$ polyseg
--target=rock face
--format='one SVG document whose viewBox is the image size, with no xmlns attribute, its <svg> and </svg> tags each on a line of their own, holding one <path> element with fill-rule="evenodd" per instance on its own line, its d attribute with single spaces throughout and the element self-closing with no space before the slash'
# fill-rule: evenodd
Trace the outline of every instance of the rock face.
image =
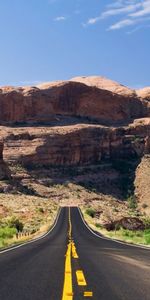
<svg viewBox="0 0 150 300">
<path fill-rule="evenodd" d="M 137 96 L 142 98 L 143 99 L 148 100 L 146 101 L 150 101 L 150 87 L 147 87 L 136 91 Z"/>
<path fill-rule="evenodd" d="M 87 117 L 91 119 L 96 119 L 101 123 L 110 124 L 119 123 L 126 123 L 133 119 L 145 117 L 149 115 L 149 111 L 147 106 L 147 102 L 139 98 L 127 89 L 127 91 L 122 88 L 122 92 L 115 93 L 110 90 L 105 90 L 102 88 L 91 86 L 78 82 L 67 81 L 65 82 L 59 82 L 42 85 L 38 87 L 29 87 L 21 88 L 5 87 L 0 89 L 0 123 L 2 124 L 44 122 L 51 122 L 57 115 L 77 117 Z"/>
<path fill-rule="evenodd" d="M 84 83 L 85 84 L 92 87 L 96 87 L 100 89 L 107 90 L 113 93 L 118 94 L 124 96 L 132 97 L 136 97 L 136 91 L 128 88 L 123 85 L 120 84 L 116 82 L 111 80 L 104 77 L 96 76 L 90 76 L 88 77 L 85 76 L 81 77 L 76 77 L 71 79 L 71 81 L 76 82 Z"/>
<path fill-rule="evenodd" d="M 0 89 L 0 123 L 6 126 L 1 126 L 1 136 L 3 136 L 5 144 L 4 151 L 4 159 L 7 161 L 20 161 L 27 164 L 35 164 L 70 165 L 95 163 L 105 159 L 136 157 L 140 157 L 145 153 L 149 153 L 150 119 L 149 117 L 148 102 L 137 97 L 136 92 L 110 80 L 100 77 L 79 77 L 74 78 L 70 81 L 61 81 L 42 84 L 35 87 L 4 87 Z"/>
<path fill-rule="evenodd" d="M 1 127 L 1 131 L 3 134 L 5 143 L 4 152 L 4 159 L 7 161 L 19 161 L 28 164 L 32 164 L 71 165 L 80 165 L 99 162 L 102 160 L 109 159 L 134 157 L 140 157 L 147 151 L 147 138 L 150 134 L 150 120 L 143 121 L 139 122 L 135 122 L 126 127 L 109 127 L 98 125 L 82 124 L 66 126 L 46 127 L 23 127 L 11 128 Z"/>
<path fill-rule="evenodd" d="M 138 205 L 141 210 L 143 210 L 143 212 L 147 213 L 148 217 L 150 214 L 150 155 L 145 155 L 142 159 L 136 171 L 135 182 L 135 193 L 138 201 Z"/>
<path fill-rule="evenodd" d="M 6 165 L 3 160 L 3 145 L 4 147 L 3 141 L 0 141 L 0 180 L 5 179 L 6 179 L 10 178 L 10 173 Z"/>
<path fill-rule="evenodd" d="M 116 230 L 120 228 L 120 227 L 124 229 L 136 231 L 139 230 L 143 230 L 145 229 L 145 225 L 144 225 L 143 221 L 136 217 L 123 217 L 121 220 L 115 221 L 104 225 L 107 230 L 109 231 L 113 230 L 117 229 Z"/>
<path fill-rule="evenodd" d="M 0 143 L 0 180 L 9 176 L 9 171 L 3 161 L 3 157 L 5 162 L 23 163 L 29 172 L 29 168 L 34 168 L 38 166 L 72 166 L 79 165 L 96 164 L 101 161 L 119 159 L 140 159 L 145 155 L 150 155 L 150 112 L 149 91 L 134 91 L 110 80 L 100 77 L 80 77 L 67 81 L 62 81 L 47 83 L 33 87 L 6 87 L 0 88 L 0 123 L 1 137 L 4 141 L 4 150 L 3 143 Z M 148 194 L 145 195 L 145 190 L 140 194 L 143 186 L 145 189 L 145 181 L 149 187 L 148 177 L 144 177 L 147 171 L 140 178 L 140 168 L 144 169 L 142 163 L 137 172 L 135 185 L 139 201 L 149 206 Z"/>
<path fill-rule="evenodd" d="M 4 154 L 4 158 L 9 161 L 21 161 L 25 163 L 63 165 L 70 165 L 94 163 L 104 159 L 124 158 L 133 157 L 140 157 L 145 153 L 149 153 L 150 120 L 149 115 L 148 101 L 143 100 L 137 97 L 136 92 L 110 80 L 100 77 L 82 77 L 74 78 L 70 81 L 62 81 L 47 83 L 34 87 L 4 87 L 0 89 L 0 123 L 5 126 L 1 126 L 1 134 L 5 140 Z M 39 127 L 41 122 L 44 127 Z M 19 129 L 19 125 L 25 126 Z M 10 126 L 16 126 L 15 128 Z"/>
</svg>

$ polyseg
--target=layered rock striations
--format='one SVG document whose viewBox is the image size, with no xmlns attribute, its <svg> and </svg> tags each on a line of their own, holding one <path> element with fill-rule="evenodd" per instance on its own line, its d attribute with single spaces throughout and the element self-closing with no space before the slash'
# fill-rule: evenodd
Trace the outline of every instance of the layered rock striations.
<svg viewBox="0 0 150 300">
<path fill-rule="evenodd" d="M 105 159 L 136 157 L 141 157 L 145 153 L 149 153 L 150 120 L 149 103 L 145 98 L 142 99 L 141 95 L 137 96 L 137 92 L 123 86 L 117 83 L 102 77 L 78 77 L 68 81 L 62 81 L 47 83 L 33 87 L 4 87 L 0 89 L 0 114 L 1 134 L 4 139 L 4 157 L 6 161 L 19 161 L 28 164 L 37 164 L 70 165 L 95 163 Z"/>
<path fill-rule="evenodd" d="M 49 166 L 47 170 L 51 170 L 50 166 L 82 166 L 90 164 L 96 164 L 102 161 L 108 161 L 108 165 L 113 165 L 115 159 L 127 161 L 133 159 L 130 165 L 133 165 L 134 171 L 141 158 L 142 162 L 135 174 L 135 179 L 136 194 L 139 201 L 139 206 L 142 210 L 142 202 L 149 213 L 149 200 L 148 196 L 149 190 L 145 188 L 149 183 L 149 179 L 148 175 L 149 169 L 150 139 L 150 95 L 149 88 L 142 90 L 135 91 L 128 88 L 113 81 L 100 77 L 95 76 L 93 77 L 78 77 L 68 81 L 60 81 L 42 84 L 35 87 L 4 87 L 0 88 L 0 129 L 2 142 L 0 142 L 0 179 L 4 179 L 9 178 L 10 174 L 6 164 L 9 163 L 17 168 L 17 164 L 20 163 L 27 167 L 28 177 L 32 176 L 29 169 L 30 167 L 36 174 L 35 167 L 39 167 L 40 173 L 45 167 Z M 131 185 L 127 183 L 128 179 L 123 172 L 122 178 L 116 178 L 115 189 L 120 189 L 125 186 L 127 191 Z M 109 191 L 113 188 L 110 183 Z M 105 177 L 109 176 L 105 171 Z M 106 182 L 111 182 L 106 178 Z M 143 158 L 144 154 L 147 159 Z M 146 165 L 146 173 L 144 170 Z M 101 182 L 98 187 L 102 185 Z"/>
<path fill-rule="evenodd" d="M 139 98 L 133 93 L 117 93 L 107 90 L 95 86 L 91 86 L 78 82 L 67 81 L 65 82 L 59 82 L 42 85 L 38 87 L 27 87 L 21 88 L 5 87 L 0 89 L 0 124 L 27 123 L 51 122 L 56 115 L 67 116 L 86 117 L 98 120 L 99 123 L 112 124 L 116 124 L 117 122 L 124 123 L 128 122 L 133 119 L 147 117 L 149 114 L 149 109 L 146 101 Z"/>
<path fill-rule="evenodd" d="M 5 160 L 22 162 L 26 164 L 33 164 L 67 165 L 81 165 L 100 162 L 102 160 L 119 158 L 134 158 L 141 157 L 147 151 L 149 151 L 148 144 L 148 136 L 150 136 L 150 120 L 145 123 L 143 119 L 142 124 L 137 122 L 131 124 L 125 127 L 109 127 L 98 125 L 80 124 L 74 125 L 70 125 L 63 127 L 59 126 L 53 127 L 25 127 L 16 129 L 12 128 L 5 129 L 4 136 L 5 143 L 4 152 L 4 156 Z M 4 132 L 4 127 L 1 127 L 1 131 Z"/>
</svg>

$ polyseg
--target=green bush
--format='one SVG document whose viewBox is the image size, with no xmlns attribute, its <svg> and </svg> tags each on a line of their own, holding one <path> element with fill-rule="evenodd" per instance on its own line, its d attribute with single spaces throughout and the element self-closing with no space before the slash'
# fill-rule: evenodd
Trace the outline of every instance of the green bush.
<svg viewBox="0 0 150 300">
<path fill-rule="evenodd" d="M 14 228 L 18 231 L 21 231 L 22 233 L 24 225 L 23 224 L 18 218 L 14 217 L 12 217 L 12 218 L 8 220 L 8 227 L 13 228 Z"/>
<path fill-rule="evenodd" d="M 16 233 L 18 231 L 14 228 L 6 227 L 2 228 L 0 228 L 0 239 L 12 238 Z"/>
<path fill-rule="evenodd" d="M 143 219 L 143 221 L 147 229 L 149 229 L 150 227 L 150 217 L 147 217 Z"/>
<path fill-rule="evenodd" d="M 122 231 L 123 236 L 131 238 L 133 238 L 135 234 L 136 233 L 130 230 L 124 229 Z"/>
<path fill-rule="evenodd" d="M 94 218 L 95 214 L 95 210 L 91 208 L 87 208 L 89 209 L 86 209 L 86 214 L 93 218 Z"/>
<path fill-rule="evenodd" d="M 145 241 L 147 245 L 150 244 L 150 229 L 148 229 L 144 231 L 144 235 Z"/>
<path fill-rule="evenodd" d="M 99 223 L 95 223 L 95 226 L 98 228 L 102 229 L 104 227 Z"/>
<path fill-rule="evenodd" d="M 134 195 L 130 195 L 132 196 L 128 197 L 128 200 L 127 198 L 129 208 L 133 210 L 137 208 L 137 204 L 136 197 Z"/>
<path fill-rule="evenodd" d="M 43 207 L 39 207 L 38 210 L 40 213 L 44 213 L 44 211 Z"/>
</svg>

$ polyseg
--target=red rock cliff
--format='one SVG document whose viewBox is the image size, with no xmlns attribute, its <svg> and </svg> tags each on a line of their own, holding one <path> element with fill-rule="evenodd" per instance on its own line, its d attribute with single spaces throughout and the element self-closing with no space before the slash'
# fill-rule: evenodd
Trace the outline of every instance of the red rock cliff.
<svg viewBox="0 0 150 300">
<path fill-rule="evenodd" d="M 6 87 L 0 89 L 0 123 L 3 124 L 19 122 L 49 122 L 56 115 L 74 116 L 87 117 L 99 119 L 100 122 L 110 123 L 119 122 L 127 122 L 131 119 L 144 117 L 148 115 L 147 106 L 147 102 L 131 94 L 132 95 L 127 94 L 121 95 L 108 90 L 101 89 L 93 86 L 89 86 L 82 83 L 69 81 L 71 82 L 65 82 L 53 83 L 45 86 L 18 88 Z"/>
</svg>

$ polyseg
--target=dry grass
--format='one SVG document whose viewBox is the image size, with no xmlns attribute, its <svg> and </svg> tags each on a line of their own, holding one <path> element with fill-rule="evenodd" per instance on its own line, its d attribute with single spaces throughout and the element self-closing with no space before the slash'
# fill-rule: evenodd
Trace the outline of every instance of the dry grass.
<svg viewBox="0 0 150 300">
<path fill-rule="evenodd" d="M 115 230 L 111 231 L 106 230 L 97 218 L 93 218 L 87 214 L 86 209 L 82 209 L 82 210 L 84 217 L 84 218 L 89 226 L 94 230 L 95 230 L 103 235 L 103 236 L 118 240 L 123 241 L 129 243 L 135 244 L 146 245 L 149 247 L 150 247 L 150 230 L 140 231 L 135 231 L 127 230 L 120 228 L 119 230 Z"/>
<path fill-rule="evenodd" d="M 13 238 L 9 238 L 1 239 L 1 247 L 5 247 L 14 244 L 27 241 L 27 240 L 32 239 L 46 232 L 50 227 L 54 221 L 58 209 L 58 205 L 53 200 L 47 199 L 47 200 L 39 197 L 23 195 L 4 194 L 0 194 L 0 219 L 1 227 L 5 226 L 10 218 L 14 217 L 18 219 L 23 223 L 24 227 L 24 232 L 28 233 L 28 236 L 21 236 L 17 239 L 16 235 L 14 234 Z"/>
</svg>

